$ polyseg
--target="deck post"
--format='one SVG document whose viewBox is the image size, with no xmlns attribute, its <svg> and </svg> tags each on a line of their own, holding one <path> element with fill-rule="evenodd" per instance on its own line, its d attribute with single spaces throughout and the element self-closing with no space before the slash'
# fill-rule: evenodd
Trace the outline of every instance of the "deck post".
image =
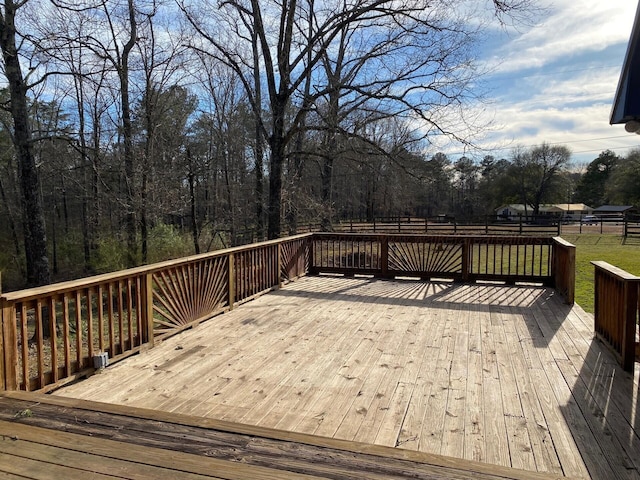
<svg viewBox="0 0 640 480">
<path fill-rule="evenodd" d="M 464 238 L 462 245 L 462 281 L 467 282 L 470 277 L 470 267 L 471 249 L 472 247 L 470 238 Z"/>
<path fill-rule="evenodd" d="M 381 274 L 383 278 L 389 278 L 388 268 L 388 264 L 389 256 L 388 252 L 389 242 L 388 244 L 389 239 L 387 235 L 385 235 L 380 237 L 380 248 Z"/>
<path fill-rule="evenodd" d="M 633 372 L 636 358 L 636 336 L 638 304 L 638 289 L 640 285 L 640 278 L 614 266 L 602 261 L 591 261 L 595 268 L 595 285 L 594 298 L 595 302 L 594 317 L 594 328 L 597 335 L 619 355 L 619 363 L 626 371 Z"/>
<path fill-rule="evenodd" d="M 228 263 L 228 302 L 229 310 L 233 310 L 234 305 L 235 301 L 235 291 L 236 287 L 235 282 L 235 269 L 234 254 L 230 252 L 227 257 Z"/>
<path fill-rule="evenodd" d="M 154 321 L 153 298 L 153 273 L 150 272 L 144 275 L 144 298 L 143 303 L 144 311 L 143 316 L 145 328 L 144 335 L 147 337 L 142 340 L 150 347 L 154 347 Z"/>
<path fill-rule="evenodd" d="M 282 265 L 283 265 L 282 258 L 283 257 L 282 252 L 282 242 L 277 243 L 276 253 L 277 257 L 276 262 L 277 266 L 278 288 L 282 288 L 283 284 Z"/>
<path fill-rule="evenodd" d="M 554 288 L 563 296 L 565 303 L 572 305 L 575 300 L 575 271 L 576 267 L 575 256 L 576 247 L 560 237 L 554 237 L 552 244 L 552 270 L 551 274 Z"/>
<path fill-rule="evenodd" d="M 0 390 L 7 390 L 6 383 L 6 379 L 5 364 L 6 366 L 5 353 L 6 351 L 4 337 L 4 308 L 5 300 L 0 298 Z"/>
<path fill-rule="evenodd" d="M 623 325 L 621 351 L 621 365 L 624 370 L 633 372 L 635 363 L 636 327 L 636 320 L 638 304 L 638 283 L 633 281 L 624 281 L 623 304 L 623 310 L 622 314 L 623 320 Z"/>
<path fill-rule="evenodd" d="M 17 347 L 17 326 L 14 305 L 4 299 L 0 299 L 1 316 L 1 328 L 0 363 L 2 379 L 0 386 L 4 390 L 18 390 L 17 379 L 18 356 Z M 22 341 L 28 341 L 23 338 Z"/>
</svg>

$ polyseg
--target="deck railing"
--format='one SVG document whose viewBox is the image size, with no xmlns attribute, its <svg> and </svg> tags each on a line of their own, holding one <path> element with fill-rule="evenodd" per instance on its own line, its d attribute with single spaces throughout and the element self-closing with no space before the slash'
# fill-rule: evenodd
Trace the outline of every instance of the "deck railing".
<svg viewBox="0 0 640 480">
<path fill-rule="evenodd" d="M 181 331 L 304 274 L 328 272 L 347 274 L 365 274 L 387 278 L 403 276 L 426 278 L 448 278 L 461 281 L 492 280 L 537 282 L 557 287 L 567 301 L 573 302 L 573 247 L 558 238 L 463 236 L 317 234 L 306 234 L 213 252 L 54 285 L 7 293 L 1 296 L 0 388 L 10 390 L 50 390 L 92 372 L 103 363 L 105 358 L 113 362 L 145 349 Z"/>
<path fill-rule="evenodd" d="M 312 273 L 370 274 L 381 277 L 412 276 L 425 279 L 440 278 L 462 281 L 494 280 L 512 282 L 524 281 L 541 283 L 557 287 L 568 303 L 573 303 L 575 278 L 575 247 L 557 237 L 497 236 L 449 236 L 316 233 L 313 237 L 313 251 L 310 269 Z"/>
<path fill-rule="evenodd" d="M 88 374 L 95 370 L 94 358 L 106 353 L 110 362 L 117 361 L 228 309 L 261 293 L 278 287 L 282 282 L 307 273 L 310 235 L 301 235 L 283 239 L 198 255 L 98 276 L 5 294 L 0 297 L 2 312 L 2 341 L 0 345 L 0 387 L 9 390 L 48 390 Z"/>
<path fill-rule="evenodd" d="M 626 371 L 633 371 L 637 355 L 638 342 L 637 337 L 639 300 L 638 289 L 640 285 L 640 278 L 630 274 L 623 270 L 602 261 L 594 261 L 595 273 L 595 288 L 594 319 L 596 335 L 602 340 L 609 345 L 618 358 L 621 365 Z"/>
</svg>

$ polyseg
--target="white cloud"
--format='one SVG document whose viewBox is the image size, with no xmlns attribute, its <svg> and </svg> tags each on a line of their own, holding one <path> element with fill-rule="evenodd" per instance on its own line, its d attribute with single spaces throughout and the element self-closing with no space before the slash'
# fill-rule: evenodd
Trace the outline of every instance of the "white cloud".
<svg viewBox="0 0 640 480">
<path fill-rule="evenodd" d="M 506 38 L 506 42 L 489 57 L 488 61 L 497 71 L 510 72 L 544 66 L 552 62 L 569 58 L 587 52 L 601 51 L 610 46 L 627 42 L 631 31 L 637 2 L 617 0 L 603 2 L 599 0 L 584 0 L 579 2 L 567 0 L 559 0 L 550 9 L 550 14 L 538 25 L 531 28 L 524 33 Z"/>
</svg>

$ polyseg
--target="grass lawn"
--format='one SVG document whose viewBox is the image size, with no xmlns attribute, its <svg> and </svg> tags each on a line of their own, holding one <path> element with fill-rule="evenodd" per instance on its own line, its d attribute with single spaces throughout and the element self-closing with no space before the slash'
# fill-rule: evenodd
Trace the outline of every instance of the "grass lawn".
<svg viewBox="0 0 640 480">
<path fill-rule="evenodd" d="M 586 312 L 593 312 L 594 294 L 593 290 L 594 276 L 594 268 L 590 261 L 595 260 L 605 261 L 632 274 L 640 276 L 640 238 L 626 238 L 616 235 L 582 234 L 566 234 L 561 237 L 576 246 L 576 293 L 575 300 Z"/>
</svg>

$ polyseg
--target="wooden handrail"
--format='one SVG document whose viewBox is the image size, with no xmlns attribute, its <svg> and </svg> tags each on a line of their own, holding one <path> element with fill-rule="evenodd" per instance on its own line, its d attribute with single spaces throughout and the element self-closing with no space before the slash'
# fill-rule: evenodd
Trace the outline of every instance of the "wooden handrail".
<svg viewBox="0 0 640 480">
<path fill-rule="evenodd" d="M 614 351 L 623 369 L 633 372 L 636 359 L 636 333 L 638 322 L 638 290 L 640 286 L 640 278 L 606 262 L 600 261 L 593 261 L 595 286 L 594 297 L 594 329 L 598 337 Z"/>
<path fill-rule="evenodd" d="M 8 301 L 28 300 L 51 293 L 61 293 L 74 290 L 80 287 L 88 287 L 145 273 L 151 273 L 172 267 L 215 257 L 225 256 L 231 253 L 236 253 L 253 250 L 258 247 L 277 245 L 284 241 L 288 241 L 312 237 L 315 233 L 306 233 L 279 239 L 266 241 L 204 253 L 132 268 L 58 283 L 11 292 L 4 293 L 0 296 Z"/>
</svg>

